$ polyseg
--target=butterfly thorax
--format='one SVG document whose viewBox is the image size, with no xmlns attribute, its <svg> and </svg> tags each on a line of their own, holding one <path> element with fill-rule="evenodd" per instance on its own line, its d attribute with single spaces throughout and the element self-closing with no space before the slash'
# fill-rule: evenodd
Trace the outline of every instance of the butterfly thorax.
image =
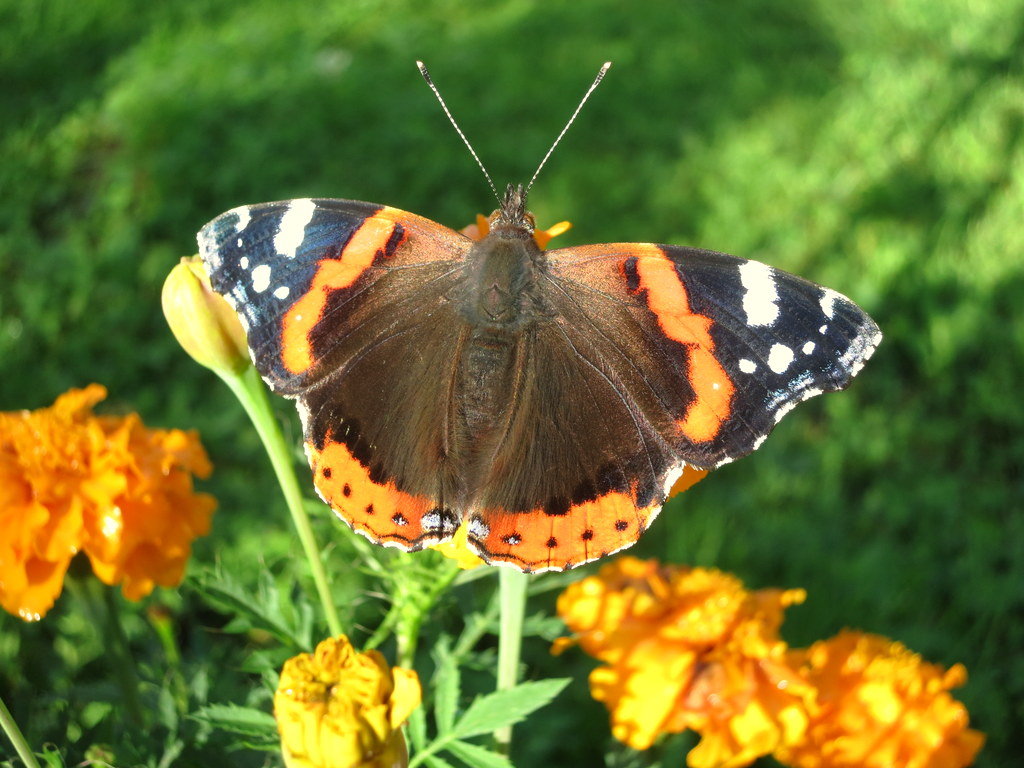
<svg viewBox="0 0 1024 768">
<path fill-rule="evenodd" d="M 502 202 L 502 207 L 490 216 L 488 234 L 471 248 L 466 258 L 464 293 L 460 308 L 463 315 L 474 330 L 514 336 L 534 319 L 538 300 L 536 285 L 538 276 L 544 265 L 543 253 L 533 239 L 534 220 L 532 214 L 525 210 L 525 196 L 521 186 L 510 185 Z"/>
</svg>

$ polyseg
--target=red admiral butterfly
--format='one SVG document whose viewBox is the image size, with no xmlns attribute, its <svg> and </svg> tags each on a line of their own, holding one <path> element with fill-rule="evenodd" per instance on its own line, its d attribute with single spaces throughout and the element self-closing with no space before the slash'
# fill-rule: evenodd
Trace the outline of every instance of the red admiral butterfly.
<svg viewBox="0 0 1024 768">
<path fill-rule="evenodd" d="M 882 339 L 878 327 L 861 309 L 840 294 L 764 264 L 706 250 L 657 244 L 620 243 L 542 250 L 534 240 L 535 220 L 526 208 L 527 187 L 509 185 L 479 242 L 418 215 L 371 203 L 334 199 L 300 199 L 235 208 L 208 223 L 197 236 L 213 287 L 231 302 L 245 326 L 255 366 L 275 392 L 297 400 L 307 452 L 319 493 L 352 528 L 378 543 L 413 550 L 451 538 L 462 521 L 468 523 L 468 542 L 484 559 L 529 571 L 570 568 L 632 545 L 650 524 L 684 468 L 712 469 L 754 451 L 783 416 L 801 400 L 846 387 Z"/>
</svg>

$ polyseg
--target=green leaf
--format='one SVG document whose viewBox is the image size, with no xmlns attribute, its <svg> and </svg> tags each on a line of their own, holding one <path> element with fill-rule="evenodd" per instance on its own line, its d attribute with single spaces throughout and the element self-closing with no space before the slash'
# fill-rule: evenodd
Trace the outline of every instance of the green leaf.
<svg viewBox="0 0 1024 768">
<path fill-rule="evenodd" d="M 65 763 L 60 752 L 55 746 L 47 744 L 43 746 L 42 752 L 35 753 L 37 757 L 41 758 L 48 768 L 65 768 Z"/>
<path fill-rule="evenodd" d="M 426 716 L 422 707 L 417 707 L 411 714 L 408 722 L 409 730 L 409 734 L 414 752 L 421 752 L 426 746 L 427 741 L 426 720 Z"/>
<path fill-rule="evenodd" d="M 523 625 L 523 637 L 538 636 L 546 640 L 551 641 L 565 633 L 565 624 L 559 617 L 546 615 L 542 613 L 538 613 L 526 618 Z"/>
<path fill-rule="evenodd" d="M 266 631 L 279 641 L 298 651 L 310 651 L 312 644 L 312 615 L 308 605 L 283 600 L 271 574 L 265 570 L 260 573 L 256 594 L 252 594 L 230 575 L 219 571 L 207 571 L 198 574 L 192 581 L 200 595 L 208 602 L 234 616 L 226 629 L 233 632 L 240 632 L 257 629 Z M 286 615 L 283 606 L 286 602 L 295 616 Z"/>
<path fill-rule="evenodd" d="M 453 768 L 452 765 L 443 759 L 435 755 L 431 755 L 424 758 L 424 762 L 431 768 Z"/>
<path fill-rule="evenodd" d="M 436 668 L 434 676 L 434 687 L 435 697 L 434 710 L 439 734 L 445 734 L 453 729 L 461 687 L 461 678 L 456 659 L 451 652 L 450 645 L 447 637 L 442 636 L 434 649 Z"/>
<path fill-rule="evenodd" d="M 461 741 L 455 741 L 446 745 L 446 749 L 472 768 L 515 768 L 510 760 L 504 756 L 474 744 Z"/>
<path fill-rule="evenodd" d="M 452 734 L 459 739 L 491 732 L 501 727 L 515 724 L 534 711 L 546 705 L 572 681 L 567 678 L 529 682 L 476 699 L 456 725 Z"/>
<path fill-rule="evenodd" d="M 243 707 L 233 704 L 213 704 L 203 707 L 191 715 L 193 719 L 209 724 L 218 729 L 248 736 L 277 738 L 277 728 L 275 719 L 271 714 L 255 708 Z"/>
</svg>

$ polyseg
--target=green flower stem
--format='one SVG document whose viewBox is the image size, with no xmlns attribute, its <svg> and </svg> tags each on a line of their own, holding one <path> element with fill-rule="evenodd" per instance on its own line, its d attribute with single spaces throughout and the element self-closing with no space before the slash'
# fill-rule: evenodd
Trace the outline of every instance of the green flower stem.
<svg viewBox="0 0 1024 768">
<path fill-rule="evenodd" d="M 129 721 L 135 727 L 140 729 L 143 725 L 141 701 L 139 697 L 139 680 L 126 635 L 120 621 L 120 612 L 114 587 L 107 586 L 96 579 L 88 579 L 87 588 L 95 595 L 99 591 L 103 607 L 115 672 L 121 689 Z"/>
<path fill-rule="evenodd" d="M 0 727 L 8 737 L 18 755 L 27 768 L 40 768 L 35 756 L 21 731 L 2 698 L 0 698 Z"/>
<path fill-rule="evenodd" d="M 439 599 L 447 590 L 460 572 L 454 563 L 446 560 L 444 568 L 438 572 L 432 583 L 417 579 L 398 583 L 395 595 L 397 614 L 395 626 L 398 665 L 413 670 L 422 623 Z"/>
<path fill-rule="evenodd" d="M 512 568 L 502 567 L 500 573 L 501 612 L 497 677 L 497 690 L 510 689 L 517 684 L 528 583 L 528 575 Z M 512 725 L 495 730 L 494 736 L 500 750 L 505 754 L 509 753 L 512 736 Z"/>
<path fill-rule="evenodd" d="M 250 367 L 240 375 L 218 372 L 241 403 L 258 432 L 270 459 L 307 558 L 328 626 L 332 635 L 343 635 L 343 627 L 331 597 L 328 579 L 303 501 L 302 494 L 295 473 L 291 455 L 271 408 L 264 386 L 255 369 Z"/>
</svg>

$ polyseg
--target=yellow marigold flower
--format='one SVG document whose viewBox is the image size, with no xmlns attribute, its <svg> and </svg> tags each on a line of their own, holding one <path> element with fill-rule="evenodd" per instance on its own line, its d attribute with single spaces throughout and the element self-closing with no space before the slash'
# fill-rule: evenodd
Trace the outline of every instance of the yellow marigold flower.
<svg viewBox="0 0 1024 768">
<path fill-rule="evenodd" d="M 389 667 L 381 654 L 375 651 L 357 653 L 345 636 L 323 640 L 312 654 L 301 654 L 285 662 L 274 699 L 274 711 L 280 733 L 285 764 L 290 768 L 404 768 L 409 762 L 401 726 L 421 702 L 421 688 L 415 671 Z"/>
<path fill-rule="evenodd" d="M 463 522 L 450 540 L 437 544 L 431 547 L 445 556 L 456 561 L 457 565 L 464 570 L 469 570 L 485 564 L 485 561 L 469 548 L 467 541 L 468 537 L 468 524 Z"/>
<path fill-rule="evenodd" d="M 614 737 L 636 749 L 648 749 L 659 735 L 695 729 L 703 739 L 687 758 L 693 768 L 745 765 L 783 745 L 800 741 L 807 723 L 805 704 L 812 691 L 786 658 L 787 648 L 777 635 L 785 607 L 804 601 L 804 590 L 763 590 L 748 593 L 737 578 L 715 570 L 669 566 L 625 556 L 602 568 L 599 574 L 570 586 L 559 598 L 558 611 L 583 649 L 606 664 L 591 672 L 591 694 L 610 708 Z"/>
<path fill-rule="evenodd" d="M 958 768 L 969 765 L 984 743 L 984 735 L 968 727 L 968 711 L 947 692 L 966 682 L 966 670 L 959 663 L 948 670 L 926 662 L 898 642 L 874 635 L 845 630 L 834 638 L 816 643 L 807 650 L 793 652 L 791 661 L 803 665 L 804 673 L 817 690 L 805 739 L 776 752 L 777 759 L 797 768 Z"/>
<path fill-rule="evenodd" d="M 155 584 L 172 586 L 180 582 L 192 539 L 207 532 L 215 503 L 211 496 L 192 493 L 192 473 L 205 478 L 212 470 L 196 434 L 176 430 L 148 430 L 134 413 L 126 417 L 95 417 L 90 409 L 107 395 L 103 386 L 95 385 L 63 394 L 51 408 L 0 414 L 0 606 L 28 620 L 40 619 L 59 595 L 70 559 L 84 549 L 99 577 L 108 584 L 121 583 L 126 596 L 135 600 L 149 593 Z"/>
<path fill-rule="evenodd" d="M 202 365 L 222 373 L 239 373 L 247 368 L 250 362 L 245 332 L 234 310 L 223 297 L 212 289 L 208 275 L 199 257 L 183 258 L 166 277 L 162 292 L 162 306 L 167 322 L 180 345 L 191 357 Z"/>
<path fill-rule="evenodd" d="M 542 251 L 546 248 L 551 239 L 560 235 L 571 229 L 572 225 L 569 221 L 561 221 L 545 230 L 534 229 L 533 236 L 536 243 Z M 462 233 L 474 240 L 481 240 L 489 233 L 490 225 L 488 218 L 481 214 L 477 214 L 475 222 L 463 228 Z"/>
</svg>

